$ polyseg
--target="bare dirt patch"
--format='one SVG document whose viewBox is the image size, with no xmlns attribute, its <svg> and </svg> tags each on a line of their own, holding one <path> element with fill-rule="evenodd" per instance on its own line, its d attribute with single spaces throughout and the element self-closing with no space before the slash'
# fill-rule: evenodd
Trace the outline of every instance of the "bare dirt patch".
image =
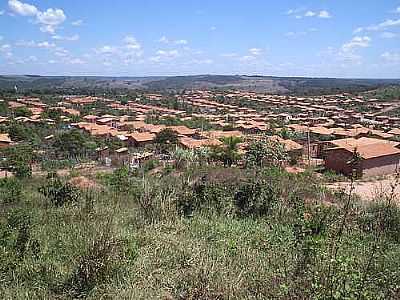
<svg viewBox="0 0 400 300">
<path fill-rule="evenodd" d="M 389 177 L 384 179 L 379 179 L 368 181 L 356 181 L 354 184 L 354 193 L 359 196 L 362 200 L 369 201 L 379 198 L 384 198 L 389 197 L 392 193 L 394 197 L 400 204 L 400 185 L 396 183 L 396 179 L 393 177 Z M 351 186 L 350 182 L 341 182 L 337 183 L 331 184 L 327 187 L 337 190 L 343 190 L 348 193 L 350 192 L 350 188 Z"/>
</svg>

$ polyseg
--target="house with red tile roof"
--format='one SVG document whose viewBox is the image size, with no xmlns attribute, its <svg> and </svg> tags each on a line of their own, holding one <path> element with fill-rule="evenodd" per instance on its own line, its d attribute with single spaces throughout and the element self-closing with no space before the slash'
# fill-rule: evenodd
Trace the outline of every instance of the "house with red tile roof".
<svg viewBox="0 0 400 300">
<path fill-rule="evenodd" d="M 329 142 L 336 146 L 325 150 L 325 167 L 336 172 L 351 175 L 354 170 L 358 176 L 377 176 L 397 173 L 400 161 L 400 149 L 396 148 L 396 143 L 376 139 L 366 138 L 362 138 L 360 139 L 346 139 Z M 358 161 L 353 161 L 356 155 Z"/>
</svg>

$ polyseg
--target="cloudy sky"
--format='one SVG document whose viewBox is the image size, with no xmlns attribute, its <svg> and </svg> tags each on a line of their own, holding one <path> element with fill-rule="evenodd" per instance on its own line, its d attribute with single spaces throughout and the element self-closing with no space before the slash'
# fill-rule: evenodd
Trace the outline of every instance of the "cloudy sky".
<svg viewBox="0 0 400 300">
<path fill-rule="evenodd" d="M 254 74 L 287 76 L 390 78 L 400 78 L 400 0 L 289 0 L 272 1 L 260 0 L 112 0 L 0 0 L 0 74 L 82 75 L 133 76 L 203 74 Z"/>
</svg>

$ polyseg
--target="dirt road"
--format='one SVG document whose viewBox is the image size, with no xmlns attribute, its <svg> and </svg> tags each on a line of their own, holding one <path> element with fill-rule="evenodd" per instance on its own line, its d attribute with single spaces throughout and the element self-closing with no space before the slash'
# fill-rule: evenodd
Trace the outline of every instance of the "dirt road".
<svg viewBox="0 0 400 300">
<path fill-rule="evenodd" d="M 355 183 L 354 188 L 354 193 L 359 196 L 364 200 L 371 201 L 379 197 L 387 197 L 393 193 L 395 197 L 396 201 L 400 203 L 400 183 L 396 183 L 396 179 L 393 177 L 372 181 L 359 181 Z M 341 182 L 328 185 L 328 187 L 336 190 L 343 189 L 347 192 L 351 191 L 350 190 L 350 182 Z"/>
</svg>

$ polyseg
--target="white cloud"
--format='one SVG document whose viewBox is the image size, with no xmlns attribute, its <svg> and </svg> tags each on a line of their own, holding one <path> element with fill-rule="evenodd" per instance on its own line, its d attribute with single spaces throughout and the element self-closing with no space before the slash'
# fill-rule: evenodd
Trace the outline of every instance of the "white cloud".
<svg viewBox="0 0 400 300">
<path fill-rule="evenodd" d="M 48 41 L 43 41 L 45 42 L 40 42 L 36 44 L 36 47 L 41 48 L 53 48 L 57 46 L 53 43 L 49 43 Z"/>
<path fill-rule="evenodd" d="M 171 58 L 175 58 L 175 57 L 179 56 L 179 52 L 176 50 L 158 50 L 156 54 L 159 56 Z"/>
<path fill-rule="evenodd" d="M 174 42 L 175 44 L 180 45 L 187 45 L 188 43 L 188 41 L 183 39 L 179 40 L 178 40 Z"/>
<path fill-rule="evenodd" d="M 0 47 L 0 51 L 2 52 L 6 52 L 11 50 L 11 45 L 7 44 L 2 45 Z"/>
<path fill-rule="evenodd" d="M 47 41 L 37 42 L 30 40 L 32 41 L 23 41 L 23 40 L 15 43 L 16 46 L 23 47 L 43 48 L 47 48 L 47 49 L 51 48 L 55 48 L 57 46 L 53 43 L 51 43 Z"/>
<path fill-rule="evenodd" d="M 253 48 L 249 49 L 249 52 L 251 55 L 258 56 L 262 54 L 262 49 L 258 48 Z"/>
<path fill-rule="evenodd" d="M 124 43 L 126 44 L 126 48 L 132 50 L 139 50 L 141 49 L 141 45 L 140 44 L 136 39 L 136 38 L 130 35 L 124 38 Z"/>
<path fill-rule="evenodd" d="M 396 13 L 400 13 L 400 5 L 398 8 L 397 6 Z"/>
<path fill-rule="evenodd" d="M 315 11 L 309 10 L 303 13 L 304 10 L 290 10 L 286 13 L 289 15 L 297 14 L 295 16 L 296 19 L 301 19 L 304 17 L 312 18 L 313 17 L 325 19 L 327 19 L 332 17 L 328 10 Z"/>
<path fill-rule="evenodd" d="M 337 59 L 343 63 L 348 64 L 354 64 L 358 65 L 362 63 L 362 56 L 354 53 L 352 52 L 339 52 Z"/>
<path fill-rule="evenodd" d="M 400 26 L 400 19 L 394 20 L 389 19 L 377 25 L 375 25 L 367 27 L 367 30 L 373 31 L 376 30 L 382 30 L 391 27 Z"/>
<path fill-rule="evenodd" d="M 122 40 L 123 44 L 115 46 L 107 45 L 94 49 L 95 53 L 98 54 L 103 61 L 111 62 L 119 60 L 120 61 L 127 65 L 136 62 L 138 62 L 138 58 L 142 56 L 143 54 L 142 46 L 133 35 L 128 35 Z"/>
<path fill-rule="evenodd" d="M 383 32 L 381 35 L 381 37 L 387 39 L 391 39 L 397 37 L 397 34 L 390 32 Z"/>
<path fill-rule="evenodd" d="M 11 11 L 16 14 L 23 16 L 27 16 L 36 17 L 36 21 L 40 26 L 40 30 L 43 32 L 54 34 L 58 26 L 63 23 L 66 19 L 63 9 L 53 8 L 48 8 L 47 10 L 43 11 L 38 10 L 35 6 L 30 4 L 21 2 L 17 0 L 9 0 L 8 5 Z"/>
<path fill-rule="evenodd" d="M 350 41 L 342 45 L 341 48 L 337 49 L 330 47 L 325 51 L 321 53 L 322 57 L 326 55 L 326 60 L 333 59 L 341 63 L 341 67 L 347 67 L 351 65 L 361 65 L 363 58 L 357 51 L 358 49 L 365 48 L 369 47 L 371 43 L 372 39 L 367 36 L 356 36 Z"/>
<path fill-rule="evenodd" d="M 62 47 L 57 47 L 53 49 L 52 50 L 54 55 L 58 57 L 68 57 L 70 53 L 70 52 Z"/>
<path fill-rule="evenodd" d="M 240 62 L 249 62 L 256 61 L 259 57 L 262 54 L 263 50 L 259 48 L 251 48 L 248 50 L 248 54 L 245 55 L 238 58 Z"/>
<path fill-rule="evenodd" d="M 38 60 L 38 58 L 37 57 L 32 55 L 33 56 L 29 56 L 27 60 L 27 61 L 32 62 L 37 62 Z"/>
<path fill-rule="evenodd" d="M 315 28 L 309 28 L 308 30 L 304 31 L 292 32 L 294 31 L 288 32 L 284 35 L 287 37 L 293 38 L 296 37 L 304 36 L 310 33 L 316 32 L 319 30 Z"/>
<path fill-rule="evenodd" d="M 75 26 L 79 26 L 83 25 L 83 20 L 77 20 L 70 23 L 72 24 L 70 25 Z"/>
<path fill-rule="evenodd" d="M 3 36 L 0 36 L 0 41 L 2 41 L 4 39 Z"/>
<path fill-rule="evenodd" d="M 158 41 L 161 43 L 169 43 L 169 39 L 165 36 L 162 36 Z"/>
<path fill-rule="evenodd" d="M 323 10 L 319 12 L 318 17 L 321 18 L 331 18 L 331 14 L 327 11 L 325 10 Z"/>
<path fill-rule="evenodd" d="M 187 45 L 188 43 L 188 41 L 184 39 L 176 40 L 171 40 L 167 37 L 166 36 L 162 36 L 158 41 L 159 43 L 170 44 L 170 43 L 178 45 Z"/>
<path fill-rule="evenodd" d="M 176 58 L 180 55 L 178 50 L 159 50 L 156 52 L 156 56 L 151 57 L 148 59 L 152 62 L 158 63 L 161 62 L 166 61 L 170 61 Z"/>
<path fill-rule="evenodd" d="M 363 31 L 378 31 L 385 30 L 392 27 L 400 26 L 400 19 L 395 20 L 389 19 L 390 20 L 385 20 L 385 21 L 375 25 L 371 25 L 367 27 L 360 27 L 356 29 L 353 33 L 355 34 L 359 33 Z"/>
<path fill-rule="evenodd" d="M 95 52 L 99 54 L 104 54 L 108 55 L 116 53 L 118 51 L 117 47 L 106 45 L 104 46 L 103 46 L 99 48 L 95 49 Z"/>
<path fill-rule="evenodd" d="M 212 31 L 216 31 L 217 29 L 217 27 L 215 26 L 211 26 L 210 29 Z"/>
<path fill-rule="evenodd" d="M 214 61 L 211 59 L 202 59 L 198 60 L 194 59 L 196 60 L 192 60 L 192 63 L 197 64 L 207 64 L 205 65 L 212 64 Z"/>
<path fill-rule="evenodd" d="M 50 8 L 43 12 L 39 12 L 37 15 L 37 20 L 41 25 L 40 29 L 42 32 L 53 33 L 54 33 L 57 27 L 58 26 L 66 20 L 66 17 L 62 9 L 56 9 Z"/>
<path fill-rule="evenodd" d="M 225 53 L 220 55 L 223 57 L 230 58 L 236 57 L 239 55 L 236 53 Z"/>
<path fill-rule="evenodd" d="M 305 8 L 297 8 L 295 9 L 289 9 L 286 13 L 286 15 L 298 15 L 305 11 Z"/>
<path fill-rule="evenodd" d="M 39 10 L 33 5 L 32 5 L 18 1 L 19 0 L 9 0 L 8 3 L 8 5 L 11 11 L 16 14 L 23 16 L 35 16 L 38 14 Z"/>
<path fill-rule="evenodd" d="M 54 64 L 58 62 L 54 60 L 53 60 L 49 60 L 48 63 L 50 64 Z"/>
<path fill-rule="evenodd" d="M 82 60 L 78 58 L 72 58 L 74 59 L 70 59 L 69 62 L 71 64 L 85 64 L 85 61 Z"/>
<path fill-rule="evenodd" d="M 12 49 L 11 45 L 7 44 L 2 44 L 4 45 L 0 45 L 0 55 L 6 58 L 7 59 L 9 59 L 13 57 Z"/>
<path fill-rule="evenodd" d="M 304 16 L 307 17 L 312 17 L 316 16 L 316 13 L 312 11 L 307 11 Z"/>
<path fill-rule="evenodd" d="M 51 37 L 56 40 L 69 41 L 75 41 L 79 40 L 79 35 L 75 34 L 75 35 L 69 36 L 65 36 L 55 35 Z"/>
<path fill-rule="evenodd" d="M 239 58 L 239 60 L 243 62 L 246 62 L 253 61 L 257 58 L 254 56 L 250 55 L 246 55 Z"/>
<path fill-rule="evenodd" d="M 384 60 L 390 63 L 396 63 L 394 64 L 400 63 L 400 53 L 396 53 L 387 51 L 388 52 L 383 53 L 381 56 Z"/>
<path fill-rule="evenodd" d="M 0 16 L 3 15 L 4 15 L 5 11 L 4 10 L 0 10 Z"/>
<path fill-rule="evenodd" d="M 343 44 L 342 49 L 343 52 L 352 52 L 354 49 L 359 48 L 366 48 L 370 46 L 371 38 L 367 36 L 355 36 L 350 42 Z"/>
</svg>

